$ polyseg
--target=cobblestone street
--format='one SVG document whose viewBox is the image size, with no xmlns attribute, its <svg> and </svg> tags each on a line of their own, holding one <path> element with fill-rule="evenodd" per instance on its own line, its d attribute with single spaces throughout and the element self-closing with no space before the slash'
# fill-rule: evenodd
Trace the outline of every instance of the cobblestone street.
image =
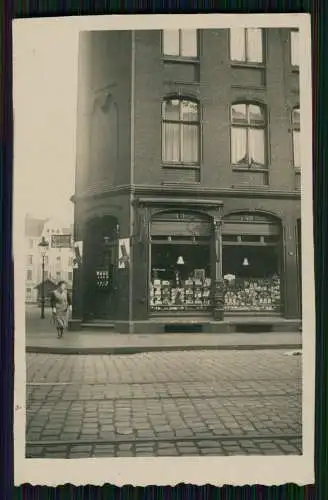
<svg viewBox="0 0 328 500">
<path fill-rule="evenodd" d="M 285 356 L 283 350 L 251 351 L 203 351 L 137 354 L 129 356 L 59 355 L 27 354 L 27 456 L 69 458 L 96 456 L 170 456 L 260 454 L 267 455 L 302 453 L 301 434 L 301 356 Z"/>
</svg>

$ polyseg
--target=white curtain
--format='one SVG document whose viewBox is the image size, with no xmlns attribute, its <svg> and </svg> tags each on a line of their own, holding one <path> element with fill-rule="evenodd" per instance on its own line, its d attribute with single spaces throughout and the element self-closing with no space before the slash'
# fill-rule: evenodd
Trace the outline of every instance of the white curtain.
<svg viewBox="0 0 328 500">
<path fill-rule="evenodd" d="M 187 57 L 197 57 L 197 30 L 193 29 L 188 29 L 186 30 L 181 30 L 181 55 Z"/>
<path fill-rule="evenodd" d="M 263 60 L 262 34 L 262 30 L 257 28 L 247 29 L 247 52 L 248 58 L 247 58 L 249 62 L 256 62 L 261 63 Z"/>
<path fill-rule="evenodd" d="M 230 28 L 230 56 L 231 60 L 238 61 L 245 61 L 246 57 L 245 46 L 245 28 Z"/>
<path fill-rule="evenodd" d="M 295 31 L 291 31 L 291 64 L 294 66 L 299 66 L 299 32 Z"/>
<path fill-rule="evenodd" d="M 240 163 L 245 163 L 247 154 L 247 133 L 246 128 L 238 127 L 231 127 L 231 162 L 236 165 Z"/>
<path fill-rule="evenodd" d="M 198 140 L 198 125 L 192 125 L 186 124 L 188 125 L 182 125 L 182 132 L 181 136 L 182 140 L 182 156 L 181 160 L 185 163 L 198 163 L 198 151 L 199 147 Z"/>
<path fill-rule="evenodd" d="M 264 129 L 249 129 L 249 154 L 251 163 L 255 163 L 261 165 L 265 165 L 265 158 L 264 135 Z"/>
<path fill-rule="evenodd" d="M 179 30 L 163 30 L 162 34 L 163 54 L 166 55 L 173 55 L 171 56 L 179 55 Z"/>
<path fill-rule="evenodd" d="M 163 162 L 179 162 L 180 158 L 180 128 L 179 124 L 169 123 L 164 122 L 162 128 L 162 144 Z"/>
</svg>

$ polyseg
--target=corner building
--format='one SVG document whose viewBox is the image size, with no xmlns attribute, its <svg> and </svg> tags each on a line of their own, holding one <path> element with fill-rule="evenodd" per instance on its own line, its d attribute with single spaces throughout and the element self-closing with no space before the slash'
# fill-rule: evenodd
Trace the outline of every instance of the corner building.
<svg viewBox="0 0 328 500">
<path fill-rule="evenodd" d="M 81 33 L 79 51 L 77 146 L 75 206 L 75 241 L 83 242 L 83 262 L 74 272 L 74 299 L 72 328 L 79 328 L 85 324 L 110 325 L 119 332 L 159 332 L 179 330 L 212 332 L 237 331 L 247 324 L 285 331 L 297 328 L 301 317 L 301 219 L 299 131 L 300 127 L 298 32 L 290 29 L 239 29 L 102 31 Z"/>
</svg>

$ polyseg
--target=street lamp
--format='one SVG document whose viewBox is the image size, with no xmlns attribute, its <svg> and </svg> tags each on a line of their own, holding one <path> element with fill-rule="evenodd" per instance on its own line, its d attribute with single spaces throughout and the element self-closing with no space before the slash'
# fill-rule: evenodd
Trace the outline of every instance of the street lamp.
<svg viewBox="0 0 328 500">
<path fill-rule="evenodd" d="M 41 294 L 41 319 L 45 319 L 44 309 L 45 311 L 45 281 L 44 277 L 45 273 L 45 258 L 47 251 L 49 247 L 49 243 L 45 240 L 44 236 L 43 236 L 38 246 L 39 246 L 42 258 L 42 273 Z"/>
</svg>

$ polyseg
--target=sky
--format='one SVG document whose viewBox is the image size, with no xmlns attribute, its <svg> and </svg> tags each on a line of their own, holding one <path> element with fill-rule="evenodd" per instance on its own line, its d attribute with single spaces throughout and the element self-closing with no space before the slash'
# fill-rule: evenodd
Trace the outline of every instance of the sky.
<svg viewBox="0 0 328 500">
<path fill-rule="evenodd" d="M 73 30 L 66 24 L 40 22 L 24 26 L 14 32 L 14 47 L 13 51 L 14 67 L 14 173 L 16 179 L 14 196 L 19 204 L 19 209 L 23 208 L 25 212 L 37 217 L 58 217 L 65 222 L 73 221 L 73 203 L 69 200 L 74 192 L 76 118 L 77 88 L 77 76 L 78 34 L 77 30 Z"/>
</svg>

